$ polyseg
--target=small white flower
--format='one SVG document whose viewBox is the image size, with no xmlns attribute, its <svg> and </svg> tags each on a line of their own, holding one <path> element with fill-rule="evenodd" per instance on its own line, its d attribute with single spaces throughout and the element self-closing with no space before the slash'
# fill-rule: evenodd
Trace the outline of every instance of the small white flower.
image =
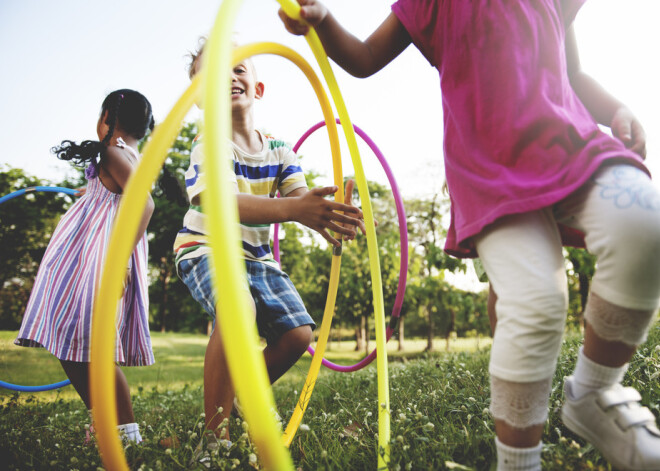
<svg viewBox="0 0 660 471">
<path fill-rule="evenodd" d="M 255 464 L 257 461 L 257 456 L 253 453 L 251 453 L 248 458 L 250 463 L 253 464 Z"/>
<path fill-rule="evenodd" d="M 306 424 L 301 424 L 299 428 L 300 428 L 300 430 L 304 432 L 308 432 L 310 429 L 310 427 Z"/>
</svg>

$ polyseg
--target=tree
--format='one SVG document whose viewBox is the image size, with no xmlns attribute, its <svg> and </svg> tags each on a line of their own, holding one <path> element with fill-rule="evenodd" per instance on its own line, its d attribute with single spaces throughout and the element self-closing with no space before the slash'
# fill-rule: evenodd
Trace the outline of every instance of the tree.
<svg viewBox="0 0 660 471">
<path fill-rule="evenodd" d="M 567 274 L 569 289 L 569 309 L 568 314 L 570 319 L 578 324 L 581 331 L 584 331 L 584 310 L 586 306 L 591 280 L 595 272 L 595 267 L 596 261 L 595 257 L 584 249 L 569 247 L 565 249 L 566 258 L 570 263 L 567 267 Z"/>
<path fill-rule="evenodd" d="M 414 265 L 417 271 L 411 274 L 414 281 L 418 312 L 426 317 L 427 323 L 427 350 L 433 350 L 433 339 L 435 335 L 436 321 L 437 316 L 440 325 L 448 336 L 455 326 L 455 309 L 448 306 L 453 306 L 453 291 L 444 280 L 444 271 L 465 271 L 466 267 L 463 261 L 447 255 L 440 244 L 445 240 L 447 233 L 441 223 L 447 212 L 448 200 L 442 199 L 437 194 L 428 200 L 414 200 L 407 203 L 410 238 L 415 248 L 412 254 L 418 261 Z"/>
<path fill-rule="evenodd" d="M 150 285 L 149 290 L 151 327 L 162 332 L 167 330 L 195 332 L 205 331 L 208 319 L 201 306 L 193 300 L 187 288 L 177 276 L 174 261 L 173 243 L 178 232 L 182 227 L 184 216 L 188 208 L 187 198 L 185 195 L 184 174 L 189 164 L 192 142 L 198 131 L 196 123 L 187 123 L 182 129 L 168 153 L 164 166 L 179 182 L 179 188 L 173 188 L 179 191 L 178 199 L 175 191 L 168 196 L 160 186 L 163 176 L 152 193 L 155 205 L 155 210 L 148 226 L 150 275 Z"/>
<path fill-rule="evenodd" d="M 337 317 L 341 323 L 354 327 L 356 335 L 356 349 L 363 349 L 366 354 L 369 350 L 368 320 L 373 317 L 374 310 L 371 271 L 371 264 L 369 260 L 367 238 L 360 234 L 355 240 L 345 245 L 342 257 L 342 275 L 340 283 L 337 304 Z M 373 213 L 378 225 L 376 229 L 383 296 L 384 313 L 387 317 L 391 313 L 397 291 L 401 253 L 398 223 L 394 201 L 391 190 L 385 186 L 375 182 L 367 181 Z M 360 199 L 358 194 L 355 198 L 355 204 L 360 206 Z"/>
<path fill-rule="evenodd" d="M 51 236 L 60 218 L 73 202 L 74 198 L 64 194 L 34 192 L 8 200 L 0 206 L 0 285 L 0 329 L 16 330 L 20 327 L 24 310 L 28 300 L 38 268 Z M 0 170 L 0 197 L 30 186 L 62 186 L 72 188 L 80 186 L 80 174 L 62 182 L 54 183 L 28 175 L 20 169 L 3 166 Z"/>
</svg>

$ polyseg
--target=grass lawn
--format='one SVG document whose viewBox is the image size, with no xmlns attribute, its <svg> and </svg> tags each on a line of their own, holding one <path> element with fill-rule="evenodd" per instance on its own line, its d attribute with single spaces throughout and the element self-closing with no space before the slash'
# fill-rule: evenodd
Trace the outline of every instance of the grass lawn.
<svg viewBox="0 0 660 471">
<path fill-rule="evenodd" d="M 204 353 L 209 338 L 200 334 L 188 334 L 152 332 L 152 344 L 156 361 L 153 366 L 122 368 L 134 393 L 143 390 L 161 389 L 178 390 L 186 386 L 202 386 Z M 18 332 L 8 331 L 0 331 L 0 380 L 10 383 L 29 386 L 55 383 L 66 379 L 57 359 L 44 349 L 19 347 L 12 344 Z M 338 364 L 351 364 L 358 361 L 365 356 L 364 352 L 355 352 L 355 341 L 329 342 L 325 357 Z M 398 342 L 391 340 L 388 344 L 388 352 L 392 359 L 409 358 L 421 355 L 426 347 L 426 339 L 412 339 L 404 341 L 405 351 L 398 352 Z M 491 338 L 469 339 L 450 339 L 449 347 L 451 352 L 472 351 L 489 348 L 491 342 Z M 312 357 L 306 353 L 288 374 L 286 379 L 294 383 L 298 381 L 304 383 Z M 39 393 L 40 398 L 79 398 L 71 386 L 57 391 L 47 391 Z M 433 347 L 439 351 L 445 351 L 446 343 L 444 339 L 436 339 Z M 0 398 L 12 395 L 12 391 L 0 387 Z M 375 348 L 376 344 L 372 339 L 369 345 L 370 349 Z M 329 372 L 323 368 L 321 374 Z"/>
<path fill-rule="evenodd" d="M 422 353 L 425 341 L 409 342 L 406 357 L 391 351 L 389 372 L 391 407 L 391 441 L 390 470 L 492 469 L 495 456 L 492 421 L 488 413 L 489 393 L 487 341 L 479 340 L 480 350 L 469 352 L 469 346 L 459 339 L 449 347 L 452 353 L 444 353 L 445 341 L 437 341 L 438 353 Z M 201 463 L 190 463 L 194 448 L 199 444 L 202 426 L 202 364 L 206 340 L 204 336 L 176 334 L 154 334 L 154 346 L 157 363 L 150 367 L 125 369 L 132 388 L 135 412 L 145 441 L 140 446 L 130 445 L 124 450 L 130 466 L 134 470 L 207 469 Z M 377 378 L 375 366 L 371 365 L 357 372 L 345 374 L 322 369 L 300 430 L 293 440 L 290 450 L 295 466 L 303 470 L 335 469 L 340 470 L 375 469 L 377 460 Z M 84 425 L 90 421 L 82 404 L 70 386 L 57 391 L 31 394 L 2 391 L 0 397 L 0 458 L 5 469 L 98 469 L 103 466 L 96 447 L 84 444 Z M 597 450 L 568 432 L 559 419 L 562 378 L 572 371 L 579 344 L 578 336 L 567 336 L 559 359 L 550 402 L 550 415 L 544 434 L 543 467 L 552 470 L 610 469 Z M 65 379 L 58 365 L 47 352 L 11 346 L 15 333 L 4 332 L 0 334 L 0 367 L 4 381 L 28 384 L 46 383 Z M 660 326 L 656 324 L 647 341 L 634 357 L 624 382 L 637 388 L 642 394 L 644 403 L 658 416 L 660 411 Z M 228 451 L 210 453 L 211 469 L 258 469 L 259 465 L 241 419 L 232 417 L 229 427 L 234 446 Z M 312 357 L 306 355 L 272 388 L 279 412 L 287 421 L 295 407 Z M 338 344 L 333 342 L 328 357 L 336 362 L 349 363 L 359 359 L 349 342 Z M 161 439 L 174 437 L 179 443 L 174 447 L 162 446 Z M 396 342 L 390 342 L 389 348 L 396 350 Z"/>
</svg>

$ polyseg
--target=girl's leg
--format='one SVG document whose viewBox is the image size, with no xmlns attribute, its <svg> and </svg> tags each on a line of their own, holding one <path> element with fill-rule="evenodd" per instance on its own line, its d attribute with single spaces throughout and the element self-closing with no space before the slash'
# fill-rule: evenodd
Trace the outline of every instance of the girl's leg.
<svg viewBox="0 0 660 471">
<path fill-rule="evenodd" d="M 63 360 L 59 360 L 63 368 L 65 373 L 84 403 L 88 410 L 92 409 L 89 391 L 89 363 L 77 362 Z"/>
<path fill-rule="evenodd" d="M 495 307 L 497 300 L 497 295 L 493 289 L 492 284 L 489 283 L 489 290 L 487 304 L 487 310 L 491 331 L 491 335 L 494 336 L 496 328 L 497 322 L 497 315 Z"/>
<path fill-rule="evenodd" d="M 660 296 L 660 195 L 645 173 L 629 165 L 615 165 L 601 168 L 590 184 L 558 206 L 558 217 L 585 232 L 587 248 L 597 256 L 598 263 L 585 313 L 587 324 L 584 347 L 579 353 L 575 373 L 565 381 L 566 400 L 562 413 L 564 421 L 571 429 L 594 444 L 614 466 L 635 469 L 660 469 L 660 432 L 650 411 L 638 404 L 640 397 L 636 391 L 619 385 L 637 346 L 645 340 L 648 327 L 657 309 Z"/>
<path fill-rule="evenodd" d="M 142 441 L 138 425 L 135 421 L 130 394 L 130 389 L 122 370 L 117 366 L 115 366 L 116 388 L 116 399 L 118 430 L 124 434 L 125 438 L 138 443 Z M 92 408 L 89 383 L 89 363 L 59 360 L 67 376 L 83 401 L 88 410 Z M 93 431 L 92 427 L 89 431 Z"/>
<path fill-rule="evenodd" d="M 497 323 L 491 355 L 491 411 L 495 419 L 500 470 L 519 465 L 521 469 L 540 469 L 540 441 L 547 414 L 547 405 L 550 392 L 550 385 L 561 343 L 567 306 L 567 293 L 565 271 L 560 238 L 552 212 L 548 210 L 511 216 L 488 228 L 474 240 L 496 296 Z"/>
<path fill-rule="evenodd" d="M 92 408 L 90 395 L 89 380 L 89 363 L 59 360 L 67 376 L 86 406 L 89 411 Z M 117 415 L 118 425 L 127 424 L 135 422 L 130 394 L 130 390 L 125 377 L 121 369 L 115 365 L 117 408 Z"/>
</svg>

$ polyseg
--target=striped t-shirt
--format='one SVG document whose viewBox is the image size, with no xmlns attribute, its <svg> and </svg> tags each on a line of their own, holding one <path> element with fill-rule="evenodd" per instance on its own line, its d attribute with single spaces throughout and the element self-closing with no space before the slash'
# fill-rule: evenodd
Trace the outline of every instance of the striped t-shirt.
<svg viewBox="0 0 660 471">
<path fill-rule="evenodd" d="M 296 154 L 284 142 L 259 133 L 264 145 L 262 151 L 256 154 L 248 154 L 231 142 L 234 170 L 231 174 L 231 182 L 237 193 L 249 194 L 271 198 L 279 191 L 282 197 L 299 188 L 306 188 L 306 182 Z M 181 260 L 194 258 L 211 252 L 205 228 L 205 217 L 199 204 L 199 196 L 205 188 L 205 178 L 202 167 L 204 154 L 201 136 L 197 136 L 193 142 L 189 168 L 185 174 L 185 183 L 191 205 L 184 218 L 183 225 L 174 242 L 175 260 L 176 266 Z M 277 265 L 270 250 L 270 224 L 241 224 L 243 254 L 246 259 Z"/>
</svg>

